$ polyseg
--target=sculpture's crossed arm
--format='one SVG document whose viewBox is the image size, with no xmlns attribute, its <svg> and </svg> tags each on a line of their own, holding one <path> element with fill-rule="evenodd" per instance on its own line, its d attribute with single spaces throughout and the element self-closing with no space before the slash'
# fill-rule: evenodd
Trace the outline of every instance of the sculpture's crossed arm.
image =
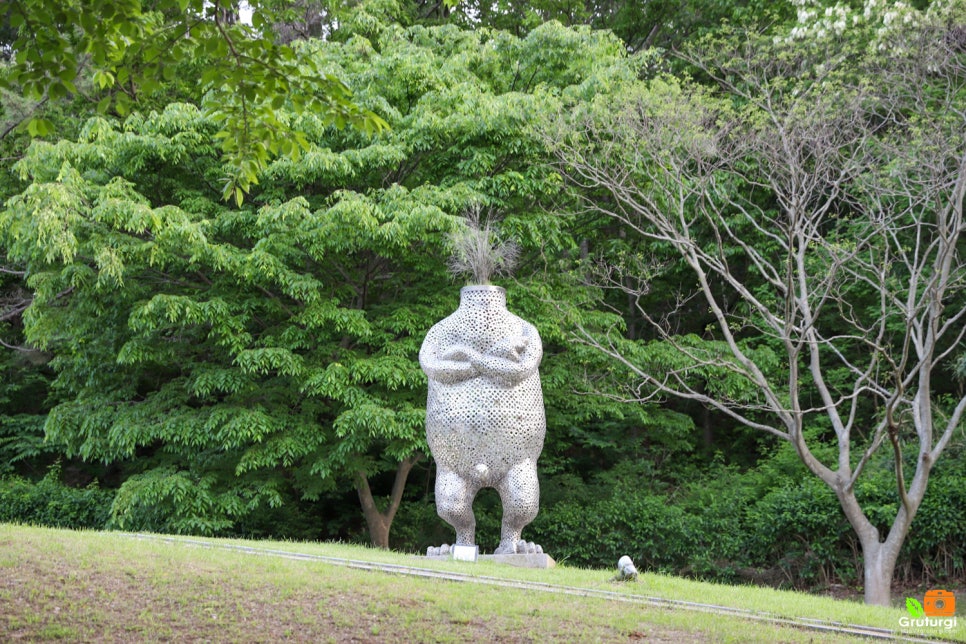
<svg viewBox="0 0 966 644">
<path fill-rule="evenodd" d="M 440 334 L 435 334 L 431 331 L 427 336 L 421 348 L 419 355 L 420 364 L 430 380 L 450 384 L 454 384 L 478 376 L 480 371 L 472 364 L 481 355 L 471 347 L 460 344 L 451 344 L 447 346 Z"/>
<path fill-rule="evenodd" d="M 472 361 L 474 365 L 482 375 L 508 380 L 512 384 L 516 384 L 536 372 L 542 358 L 542 344 L 535 328 L 528 324 L 524 324 L 523 333 L 518 336 L 512 336 L 504 339 L 494 345 L 484 354 Z"/>
<path fill-rule="evenodd" d="M 447 339 L 446 334 L 429 332 L 418 355 L 420 364 L 431 380 L 447 384 L 455 384 L 479 376 L 498 378 L 514 385 L 537 371 L 542 357 L 542 345 L 536 328 L 524 322 L 520 334 L 510 336 L 496 343 L 483 353 L 463 343 Z"/>
</svg>

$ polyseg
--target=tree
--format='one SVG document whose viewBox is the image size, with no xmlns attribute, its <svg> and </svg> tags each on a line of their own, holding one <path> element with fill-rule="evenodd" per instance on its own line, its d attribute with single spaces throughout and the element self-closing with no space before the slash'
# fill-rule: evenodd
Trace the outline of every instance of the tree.
<svg viewBox="0 0 966 644">
<path fill-rule="evenodd" d="M 46 366 L 49 356 L 23 345 L 21 323 L 21 314 L 30 305 L 31 297 L 22 282 L 23 273 L 0 266 L 0 475 L 15 472 L 39 475 L 56 455 L 56 450 L 43 441 L 43 429 L 45 400 L 50 373 Z"/>
<path fill-rule="evenodd" d="M 396 461 L 406 471 L 422 446 L 421 373 L 406 353 L 418 351 L 419 320 L 433 309 L 420 303 L 427 271 L 433 272 L 433 238 L 448 227 L 445 213 L 430 204 L 432 193 L 415 202 L 408 190 L 397 188 L 371 198 L 350 192 L 334 196 L 327 207 L 313 208 L 299 196 L 259 209 L 230 210 L 220 205 L 210 182 L 220 169 L 212 138 L 216 126 L 190 105 L 171 105 L 163 114 L 130 117 L 122 131 L 101 120 L 92 121 L 79 143 L 35 144 L 21 166 L 35 181 L 25 194 L 9 201 L 3 219 L 9 253 L 29 267 L 34 298 L 24 320 L 27 342 L 55 353 L 56 389 L 62 401 L 47 417 L 46 434 L 68 454 L 111 463 L 135 458 L 138 472 L 121 487 L 114 509 L 115 524 L 188 532 L 219 533 L 258 509 L 278 505 L 293 493 L 314 498 L 341 477 L 374 474 Z M 398 272 L 416 284 L 386 283 L 385 274 Z M 415 244 L 426 245 L 422 253 L 410 252 Z M 383 546 L 386 534 L 372 533 Z"/>
<path fill-rule="evenodd" d="M 651 48 L 676 49 L 688 41 L 718 28 L 725 22 L 751 28 L 756 25 L 769 25 L 777 21 L 787 21 L 794 16 L 793 3 L 771 3 L 758 0 L 743 0 L 739 2 L 720 2 L 716 0 L 691 0 L 687 2 L 669 2 L 665 0 L 642 2 L 611 0 L 587 0 L 580 2 L 499 0 L 495 1 L 465 0 L 450 4 L 435 0 L 411 0 L 407 5 L 412 20 L 416 22 L 455 23 L 465 27 L 483 27 L 505 30 L 521 37 L 545 22 L 557 21 L 567 26 L 585 25 L 600 30 L 609 30 L 619 37 L 629 52 L 642 52 Z"/>
<path fill-rule="evenodd" d="M 147 95 L 151 95 L 176 78 L 180 63 L 203 57 L 207 62 L 198 82 L 199 96 L 205 95 L 205 111 L 219 123 L 219 143 L 227 161 L 222 195 L 240 202 L 272 158 L 282 155 L 296 159 L 309 146 L 302 133 L 275 114 L 285 103 L 298 114 L 307 110 L 340 127 L 348 124 L 371 133 L 386 127 L 381 117 L 354 104 L 350 88 L 330 70 L 320 68 L 313 57 L 301 55 L 297 45 L 276 43 L 271 35 L 274 24 L 283 24 L 298 3 L 248 1 L 252 24 L 238 22 L 238 0 L 161 0 L 145 7 L 139 0 L 72 0 L 53 4 L 37 0 L 18 0 L 8 4 L 5 18 L 17 35 L 10 45 L 12 65 L 0 77 L 0 87 L 17 91 L 29 100 L 44 101 L 89 92 L 102 114 L 112 110 L 123 118 Z M 28 121 L 31 135 L 43 136 L 55 133 L 52 122 L 37 115 Z M 82 79 L 92 78 L 95 88 L 85 88 Z"/>
<path fill-rule="evenodd" d="M 865 15 L 807 12 L 791 37 L 718 39 L 690 52 L 687 60 L 717 82 L 718 92 L 666 78 L 633 89 L 617 104 L 604 102 L 551 130 L 561 169 L 586 196 L 585 207 L 617 221 L 646 248 L 636 264 L 612 262 L 611 285 L 631 295 L 654 338 L 634 343 L 618 332 L 581 327 L 578 337 L 636 372 L 635 400 L 672 396 L 700 402 L 741 423 L 791 443 L 804 465 L 834 492 L 862 547 L 866 602 L 887 605 L 897 556 L 926 492 L 930 472 L 963 423 L 966 398 L 953 382 L 953 358 L 963 355 L 966 311 L 964 195 L 966 191 L 966 69 L 958 22 L 908 10 L 910 19 L 879 14 L 871 2 Z M 701 334 L 678 335 L 674 311 L 659 316 L 642 306 L 650 277 L 673 255 L 691 274 L 677 302 L 698 298 L 707 309 L 707 326 Z M 887 454 L 895 482 L 895 501 L 888 519 L 862 504 L 861 477 Z M 827 445 L 833 446 L 831 459 L 820 458 Z"/>
<path fill-rule="evenodd" d="M 562 223 L 537 207 L 559 193 L 561 183 L 545 163 L 546 149 L 525 124 L 537 114 L 553 112 L 561 94 L 578 101 L 608 73 L 631 76 L 618 41 L 607 35 L 549 25 L 523 40 L 511 36 L 369 23 L 366 36 L 342 33 L 343 42 L 306 42 L 302 53 L 359 88 L 354 98 L 362 108 L 381 112 L 392 127 L 375 138 L 290 106 L 277 113 L 306 133 L 308 148 L 297 161 L 280 157 L 266 168 L 245 204 L 220 201 L 219 121 L 191 103 L 172 103 L 161 112 L 131 114 L 122 122 L 92 118 L 75 141 L 35 142 L 16 168 L 30 184 L 0 213 L 0 244 L 25 272 L 34 297 L 23 318 L 26 341 L 53 354 L 57 401 L 46 422 L 47 437 L 73 455 L 135 467 L 120 489 L 113 510 L 115 524 L 185 532 L 223 533 L 246 517 L 297 496 L 312 498 L 345 483 L 357 492 L 374 544 L 384 546 L 410 470 L 424 452 L 425 380 L 416 358 L 425 331 L 451 311 L 457 296 L 446 275 L 446 236 L 467 208 L 477 203 L 504 214 L 504 229 L 521 243 L 530 272 L 559 273 L 560 250 L 575 246 Z M 542 323 L 544 338 L 562 338 L 546 294 L 565 282 L 538 279 L 518 287 L 520 310 Z M 375 486 L 393 472 L 392 492 L 384 502 Z M 580 48 L 595 55 L 584 59 L 569 55 Z"/>
</svg>

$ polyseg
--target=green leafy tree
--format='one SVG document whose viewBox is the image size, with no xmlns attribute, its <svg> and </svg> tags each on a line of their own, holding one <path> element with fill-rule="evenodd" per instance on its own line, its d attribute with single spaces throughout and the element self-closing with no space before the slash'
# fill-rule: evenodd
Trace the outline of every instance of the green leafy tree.
<svg viewBox="0 0 966 644">
<path fill-rule="evenodd" d="M 312 497 L 337 475 L 379 470 L 383 458 L 409 466 L 422 446 L 422 413 L 417 392 L 422 376 L 407 356 L 424 307 L 417 304 L 421 287 L 386 286 L 385 271 L 398 271 L 416 281 L 430 270 L 433 252 L 412 253 L 416 239 L 428 241 L 448 224 L 441 209 L 414 202 L 403 188 L 373 200 L 357 193 L 334 196 L 328 209 L 312 210 L 304 198 L 242 210 L 225 209 L 207 181 L 221 169 L 213 139 L 217 126 L 190 105 L 173 105 L 159 115 L 129 117 L 123 132 L 98 119 L 91 122 L 80 143 L 35 144 L 21 166 L 35 181 L 23 196 L 11 200 L 5 218 L 14 239 L 9 250 L 33 269 L 34 299 L 25 321 L 28 342 L 55 353 L 56 387 L 66 400 L 47 417 L 47 436 L 81 458 L 110 461 L 137 458 L 144 472 L 127 480 L 115 504 L 115 522 L 122 527 L 149 506 L 171 509 L 161 528 L 216 533 L 264 504 L 277 506 L 289 485 Z M 153 206 L 144 193 L 175 204 Z M 44 168 L 51 162 L 60 168 L 55 175 Z M 387 309 L 387 292 L 392 292 L 394 305 Z"/>
<path fill-rule="evenodd" d="M 742 0 L 738 2 L 715 0 L 690 0 L 686 2 L 655 0 L 644 2 L 605 0 L 587 0 L 580 2 L 500 0 L 493 1 L 465 0 L 452 5 L 436 0 L 417 0 L 404 5 L 412 21 L 433 23 L 446 22 L 474 28 L 482 27 L 505 30 L 521 37 L 546 22 L 555 21 L 568 26 L 583 25 L 611 31 L 621 39 L 630 52 L 639 52 L 654 47 L 669 50 L 676 49 L 691 39 L 712 32 L 726 24 L 738 25 L 752 29 L 769 26 L 794 19 L 794 3 L 772 3 L 759 0 Z"/>
<path fill-rule="evenodd" d="M 51 374 L 47 364 L 50 356 L 26 346 L 23 341 L 20 317 L 31 301 L 30 295 L 22 285 L 21 276 L 5 274 L 0 269 L 0 475 L 15 473 L 36 476 L 57 457 L 57 448 L 44 442 L 43 426 L 46 412 L 46 398 Z"/>
<path fill-rule="evenodd" d="M 0 85 L 38 103 L 89 92 L 101 113 L 112 111 L 124 117 L 143 100 L 177 78 L 181 64 L 196 59 L 206 60 L 196 88 L 205 96 L 205 113 L 219 124 L 218 139 L 227 163 L 223 171 L 223 196 L 240 202 L 269 162 L 280 154 L 296 160 L 309 144 L 290 119 L 279 119 L 277 113 L 285 105 L 296 114 L 309 112 L 338 127 L 350 125 L 371 133 L 385 128 L 385 123 L 376 113 L 359 108 L 352 98 L 352 90 L 331 70 L 320 67 L 315 57 L 303 55 L 295 44 L 276 42 L 271 29 L 291 17 L 294 3 L 266 1 L 245 3 L 251 14 L 250 24 L 240 22 L 237 0 L 162 0 L 145 5 L 139 0 L 72 0 L 53 4 L 36 0 L 18 0 L 7 4 L 6 21 L 17 34 L 10 46 L 12 63 L 0 76 Z M 41 115 L 27 121 L 31 135 L 39 136 L 54 134 L 54 123 Z M 87 78 L 93 80 L 93 88 L 85 87 Z"/>
<path fill-rule="evenodd" d="M 409 472 L 424 452 L 425 382 L 416 358 L 423 334 L 457 302 L 446 273 L 447 233 L 457 230 L 460 214 L 475 203 L 504 213 L 504 229 L 523 249 L 521 273 L 535 276 L 515 287 L 521 310 L 540 323 L 542 336 L 563 343 L 563 323 L 548 294 L 571 286 L 558 275 L 575 243 L 562 221 L 539 208 L 559 194 L 561 181 L 543 162 L 547 149 L 526 125 L 536 117 L 596 92 L 608 79 L 633 77 L 617 41 L 608 35 L 547 25 L 521 41 L 513 36 L 367 23 L 365 35 L 342 34 L 342 41 L 304 43 L 300 60 L 336 73 L 354 87 L 360 109 L 380 112 L 392 127 L 374 138 L 332 122 L 330 116 L 283 105 L 275 114 L 306 135 L 305 153 L 270 162 L 244 205 L 220 200 L 223 172 L 217 116 L 188 103 L 172 103 L 160 112 L 130 114 L 123 122 L 92 118 L 75 141 L 35 142 L 16 169 L 29 184 L 0 214 L 0 238 L 6 254 L 25 268 L 33 299 L 23 318 L 27 343 L 54 354 L 56 406 L 47 417 L 46 435 L 69 454 L 105 462 L 128 461 L 138 471 L 121 486 L 113 507 L 114 524 L 216 534 L 295 493 L 311 499 L 345 482 L 356 488 L 373 543 L 384 546 Z M 371 487 L 375 476 L 395 471 L 395 482 L 386 502 Z M 531 80 L 523 88 L 514 85 L 523 71 Z M 589 57 L 573 58 L 573 49 L 583 49 Z"/>
</svg>

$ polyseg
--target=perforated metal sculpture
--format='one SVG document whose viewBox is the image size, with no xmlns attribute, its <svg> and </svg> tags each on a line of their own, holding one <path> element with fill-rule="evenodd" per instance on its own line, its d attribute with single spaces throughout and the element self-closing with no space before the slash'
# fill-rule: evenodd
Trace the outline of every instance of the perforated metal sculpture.
<svg viewBox="0 0 966 644">
<path fill-rule="evenodd" d="M 539 487 L 536 465 L 543 446 L 546 422 L 538 368 L 542 357 L 542 343 L 535 327 L 507 310 L 505 290 L 499 286 L 464 286 L 458 310 L 432 327 L 424 340 L 418 359 L 429 380 L 426 427 L 428 443 L 437 465 L 435 492 L 438 515 L 457 530 L 456 545 L 475 545 L 475 517 L 471 506 L 480 488 L 491 487 L 498 489 L 503 505 L 501 540 L 495 554 L 542 553 L 541 546 L 521 540 L 521 531 L 536 517 L 539 506 Z"/>
</svg>

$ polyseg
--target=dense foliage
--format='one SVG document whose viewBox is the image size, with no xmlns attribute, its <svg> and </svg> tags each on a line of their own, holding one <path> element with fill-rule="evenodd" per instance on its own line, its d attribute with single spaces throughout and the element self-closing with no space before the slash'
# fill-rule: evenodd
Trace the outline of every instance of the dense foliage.
<svg viewBox="0 0 966 644">
<path fill-rule="evenodd" d="M 739 239 L 717 258 L 747 279 L 757 258 L 783 252 L 769 223 L 780 222 L 784 196 L 770 182 L 781 169 L 744 149 L 768 132 L 767 114 L 755 111 L 752 69 L 777 69 L 772 96 L 833 97 L 796 121 L 798 142 L 830 131 L 821 120 L 852 95 L 831 91 L 866 84 L 889 38 L 881 8 L 844 14 L 806 1 L 762 11 L 758 3 L 577 3 L 564 12 L 558 3 L 363 3 L 351 10 L 318 3 L 255 3 L 272 41 L 220 13 L 226 3 L 160 2 L 157 14 L 123 2 L 111 11 L 130 12 L 134 26 L 90 25 L 57 41 L 57 78 L 33 77 L 22 37 L 3 36 L 26 57 L 5 69 L 0 241 L 0 519 L 58 525 L 287 538 L 363 540 L 414 552 L 453 538 L 432 507 L 433 471 L 423 432 L 426 381 L 415 358 L 426 330 L 456 307 L 459 287 L 447 270 L 451 236 L 467 213 L 491 212 L 521 248 L 515 277 L 495 280 L 508 288 L 510 308 L 537 326 L 546 347 L 541 369 L 549 432 L 541 463 L 542 511 L 525 535 L 568 564 L 608 567 L 627 553 L 643 568 L 716 579 L 804 587 L 862 583 L 861 549 L 833 491 L 812 474 L 780 432 L 758 432 L 703 396 L 715 394 L 742 405 L 753 423 L 763 424 L 758 386 L 737 374 L 712 311 L 694 297 L 699 285 L 675 246 L 604 216 L 627 196 L 587 182 L 568 185 L 558 150 L 574 145 L 596 163 L 615 161 L 658 206 L 691 222 L 695 245 L 711 253 L 722 238 Z M 966 580 L 966 533 L 963 434 L 961 422 L 937 464 L 899 557 L 896 577 L 907 582 Z M 918 101 L 870 117 L 904 124 L 847 147 L 854 159 L 877 158 L 912 141 L 928 121 L 914 111 L 956 104 L 933 74 Z M 916 467 L 908 447 L 905 458 L 870 449 L 854 494 L 872 524 L 885 533 L 899 509 L 895 463 Z M 789 364 L 754 312 L 724 297 L 738 343 L 770 379 Z M 935 412 L 948 418 L 962 392 L 966 351 L 956 333 L 942 348 Z M 868 192 L 828 201 L 836 221 L 819 236 L 841 250 L 858 237 Z M 940 14 L 948 38 L 963 33 L 966 13 L 937 2 L 927 13 L 903 6 L 895 19 L 911 28 Z M 857 282 L 839 286 L 856 326 L 867 325 L 878 303 L 875 290 Z M 924 222 L 937 203 L 922 181 L 891 193 L 888 206 L 907 200 L 903 213 Z M 802 429 L 810 449 L 826 465 L 835 460 L 835 430 L 813 415 Z M 481 547 L 496 546 L 500 500 L 488 490 L 476 502 Z M 854 408 L 861 430 L 850 445 L 860 456 L 885 416 L 882 406 L 863 399 Z M 657 378 L 680 374 L 701 396 L 668 399 L 633 373 L 642 365 Z M 751 127 L 728 132 L 738 171 L 715 164 L 723 148 L 706 134 L 740 114 Z M 589 139 L 582 124 L 623 119 L 631 112 L 655 138 L 625 129 Z M 587 345 L 587 337 L 612 337 L 631 359 L 622 364 Z M 176 26 L 191 36 L 162 61 L 151 48 Z M 752 277 L 748 288 L 764 303 L 778 302 L 773 283 Z M 900 160 L 862 185 L 886 185 L 909 168 Z M 692 215 L 704 206 L 720 215 L 721 228 L 701 227 Z M 828 369 L 833 391 L 846 391 L 846 369 Z M 129 102 L 124 87 L 146 80 L 149 93 Z M 140 29 L 142 46 L 121 48 L 127 29 Z M 954 320 L 966 304 L 956 293 L 944 302 Z M 324 80 L 317 101 L 303 101 L 315 75 Z M 858 340 L 844 349 L 844 364 L 865 354 Z M 254 106 L 255 128 L 243 136 L 245 105 Z M 682 60 L 652 46 L 690 47 Z M 899 317 L 887 316 L 887 336 L 898 337 Z M 823 160 L 803 152 L 805 174 Z M 759 58 L 743 58 L 751 41 L 760 43 Z M 67 13 L 104 2 L 65 3 Z M 712 278 L 709 289 L 725 294 L 728 283 Z M 91 56 L 91 69 L 73 59 L 80 50 Z M 896 244 L 905 248 L 913 237 L 906 226 Z M 42 81 L 61 88 L 43 99 Z M 781 74 L 808 68 L 797 82 Z M 759 42 L 748 30 L 770 28 Z M 654 333 L 650 320 L 675 333 Z M 666 157 L 650 157 L 655 140 Z"/>
<path fill-rule="evenodd" d="M 617 41 L 604 34 L 545 26 L 526 39 L 442 29 L 392 27 L 342 44 L 305 44 L 305 51 L 359 85 L 358 100 L 383 112 L 393 128 L 377 138 L 328 126 L 325 119 L 292 114 L 312 139 L 301 161 L 279 160 L 267 168 L 262 185 L 242 207 L 221 202 L 217 185 L 223 167 L 215 146 L 218 124 L 193 105 L 173 102 L 160 112 L 134 113 L 121 123 L 94 117 L 75 140 L 34 144 L 15 168 L 31 186 L 6 204 L 3 227 L 8 255 L 25 267 L 34 302 L 24 320 L 29 344 L 54 354 L 54 394 L 64 399 L 47 415 L 46 435 L 73 456 L 106 462 L 131 461 L 131 469 L 113 505 L 114 520 L 121 527 L 146 524 L 155 529 L 219 533 L 252 513 L 279 507 L 289 498 L 317 499 L 339 480 L 355 484 L 364 507 L 372 505 L 370 479 L 384 470 L 397 470 L 402 480 L 423 448 L 423 377 L 414 358 L 425 331 L 454 305 L 456 287 L 447 287 L 444 240 L 464 210 L 481 205 L 505 213 L 504 226 L 528 252 L 531 274 L 554 270 L 561 253 L 576 245 L 557 220 L 534 207 L 560 192 L 553 171 L 540 162 L 541 146 L 524 124 L 532 114 L 560 109 L 558 93 L 592 92 L 580 84 L 588 74 L 586 61 L 570 54 L 580 48 L 596 51 L 596 66 L 611 60 L 616 75 L 627 74 Z M 566 279 L 532 277 L 515 288 L 516 306 L 539 323 L 548 342 L 564 340 L 559 318 L 544 300 L 568 285 Z M 522 63 L 530 65 L 528 86 L 513 89 Z M 543 66 L 551 54 L 559 61 L 554 71 Z M 384 516 L 391 521 L 398 494 Z"/>
<path fill-rule="evenodd" d="M 12 2 L 3 17 L 10 30 L 10 66 L 0 78 L 0 88 L 15 90 L 26 99 L 40 103 L 79 94 L 96 99 L 98 112 L 125 116 L 152 95 L 162 93 L 166 84 L 175 83 L 183 66 L 202 58 L 206 63 L 197 76 L 197 93 L 207 114 L 219 124 L 219 145 L 226 160 L 223 194 L 240 202 L 270 160 L 279 155 L 297 159 L 308 143 L 291 119 L 279 119 L 276 112 L 285 101 L 296 112 L 308 111 L 321 120 L 341 127 L 350 124 L 370 132 L 384 128 L 385 122 L 374 113 L 359 108 L 345 83 L 310 57 L 302 57 L 291 45 L 262 35 L 285 18 L 288 7 L 271 2 L 245 2 L 252 19 L 247 23 L 239 22 L 239 3 L 221 0 L 161 0 L 145 5 L 138 1 L 74 0 L 53 4 L 31 0 Z M 54 121 L 34 114 L 25 122 L 32 135 L 54 134 Z"/>
<path fill-rule="evenodd" d="M 83 488 L 68 486 L 61 481 L 61 469 L 55 465 L 38 482 L 18 477 L 0 478 L 0 521 L 76 529 L 102 529 L 108 526 L 113 491 L 99 489 L 96 484 Z"/>
</svg>

